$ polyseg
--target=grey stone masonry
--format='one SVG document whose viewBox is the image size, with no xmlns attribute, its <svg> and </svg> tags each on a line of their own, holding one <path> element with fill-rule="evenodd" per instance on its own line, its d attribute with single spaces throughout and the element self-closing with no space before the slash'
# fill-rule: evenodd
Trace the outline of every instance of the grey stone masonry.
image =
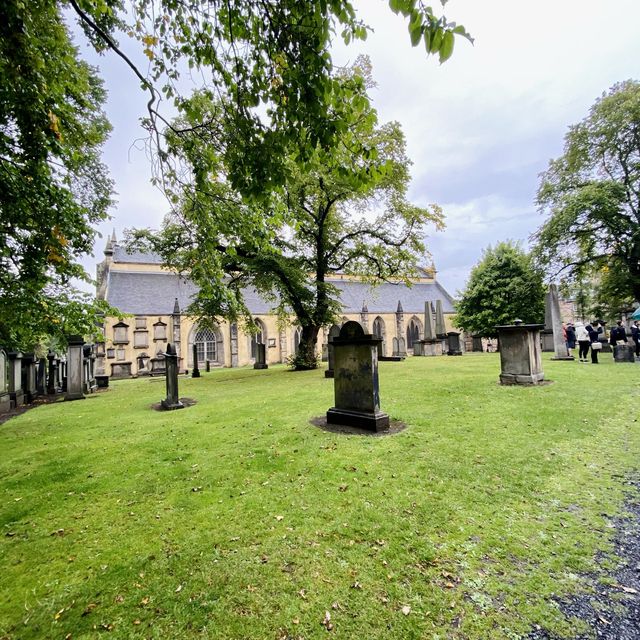
<svg viewBox="0 0 640 640">
<path fill-rule="evenodd" d="M 83 349 L 84 341 L 82 337 L 77 335 L 69 336 L 68 342 L 67 363 L 66 379 L 67 377 L 67 387 L 65 396 L 65 400 L 71 400 L 84 399 L 83 388 Z"/>
<path fill-rule="evenodd" d="M 161 401 L 161 408 L 165 410 L 175 410 L 185 408 L 179 399 L 178 386 L 178 357 L 175 348 L 172 344 L 168 343 L 166 352 L 164 356 L 166 367 L 166 398 Z"/>
<path fill-rule="evenodd" d="M 522 384 L 527 385 L 538 384 L 544 380 L 544 373 L 542 369 L 540 342 L 540 331 L 544 325 L 538 324 L 524 324 L 517 319 L 514 325 L 497 326 L 500 349 L 501 372 L 500 377 L 501 384 L 508 385 Z"/>
<path fill-rule="evenodd" d="M 8 386 L 12 408 L 23 405 L 24 403 L 24 393 L 22 385 L 22 353 L 20 352 L 11 351 L 7 354 L 9 361 L 9 373 Z"/>
<path fill-rule="evenodd" d="M 340 327 L 335 324 L 330 327 L 327 346 L 327 355 L 328 367 L 325 373 L 325 378 L 333 378 L 334 376 L 335 357 L 334 353 L 333 340 L 340 335 Z"/>
<path fill-rule="evenodd" d="M 36 383 L 36 372 L 37 362 L 33 353 L 26 354 L 23 354 L 22 363 L 22 385 L 25 396 L 25 403 L 31 403 L 38 395 Z"/>
<path fill-rule="evenodd" d="M 613 348 L 614 362 L 618 363 L 625 362 L 635 363 L 634 347 L 628 344 L 623 345 L 615 345 Z"/>
<path fill-rule="evenodd" d="M 11 398 L 9 392 L 8 367 L 8 360 L 6 352 L 0 348 L 0 414 L 4 413 L 10 410 L 11 406 Z"/>
<path fill-rule="evenodd" d="M 389 426 L 389 416 L 380 410 L 377 348 L 381 339 L 365 333 L 360 324 L 354 321 L 349 321 L 340 329 L 340 335 L 333 340 L 335 359 L 335 371 L 334 384 L 335 406 L 327 412 L 327 423 L 353 426 L 375 431 L 387 430 Z"/>
</svg>

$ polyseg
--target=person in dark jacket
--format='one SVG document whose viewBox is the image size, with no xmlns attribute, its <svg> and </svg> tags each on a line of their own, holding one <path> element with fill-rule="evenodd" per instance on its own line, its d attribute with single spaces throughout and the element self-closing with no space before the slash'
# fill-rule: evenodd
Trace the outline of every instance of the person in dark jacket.
<svg viewBox="0 0 640 640">
<path fill-rule="evenodd" d="M 627 342 L 626 333 L 626 329 L 622 324 L 622 320 L 618 320 L 616 327 L 613 328 L 610 333 L 610 343 L 613 347 L 619 343 L 617 342 Z"/>
<path fill-rule="evenodd" d="M 586 325 L 585 328 L 589 335 L 591 346 L 591 364 L 598 364 L 598 352 L 602 347 L 602 346 L 599 340 L 599 335 L 598 330 L 593 326 L 597 326 L 597 322 L 594 322 Z M 594 345 L 597 347 L 594 350 Z"/>
<path fill-rule="evenodd" d="M 640 357 L 640 321 L 636 320 L 631 328 L 631 335 L 635 345 L 635 353 L 636 357 Z"/>
<path fill-rule="evenodd" d="M 577 339 L 576 336 L 576 332 L 573 323 L 569 322 L 566 327 L 566 344 L 567 348 L 568 356 L 572 357 L 572 351 L 576 346 Z"/>
</svg>

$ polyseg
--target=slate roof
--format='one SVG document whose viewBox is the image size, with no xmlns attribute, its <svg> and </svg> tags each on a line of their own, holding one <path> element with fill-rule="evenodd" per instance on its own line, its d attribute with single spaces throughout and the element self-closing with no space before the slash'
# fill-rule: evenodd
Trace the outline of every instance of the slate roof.
<svg viewBox="0 0 640 640">
<path fill-rule="evenodd" d="M 108 302 L 124 313 L 147 315 L 171 315 L 176 297 L 182 311 L 189 305 L 197 290 L 196 286 L 189 280 L 172 273 L 160 272 L 111 271 L 109 272 L 106 298 Z M 400 301 L 405 314 L 423 314 L 425 301 L 441 299 L 444 313 L 454 312 L 452 299 L 439 283 L 416 283 L 410 288 L 402 284 L 385 283 L 375 287 L 359 282 L 344 280 L 331 281 L 339 289 L 344 313 L 359 313 L 365 302 L 370 314 L 385 313 L 394 313 Z M 246 303 L 252 314 L 263 315 L 272 312 L 273 303 L 266 301 L 254 289 L 248 288 L 243 291 Z"/>
<path fill-rule="evenodd" d="M 152 253 L 136 252 L 129 252 L 123 247 L 117 244 L 113 244 L 113 261 L 117 263 L 153 264 L 162 265 L 163 261 L 160 255 Z"/>
</svg>

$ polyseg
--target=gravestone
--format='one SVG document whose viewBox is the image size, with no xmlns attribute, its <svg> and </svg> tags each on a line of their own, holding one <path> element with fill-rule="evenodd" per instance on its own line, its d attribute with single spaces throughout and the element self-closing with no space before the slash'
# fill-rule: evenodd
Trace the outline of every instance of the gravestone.
<svg viewBox="0 0 640 640">
<path fill-rule="evenodd" d="M 208 374 L 210 371 L 210 361 L 208 360 L 206 360 L 205 365 L 205 370 Z"/>
<path fill-rule="evenodd" d="M 22 386 L 25 398 L 25 403 L 31 403 L 38 396 L 36 384 L 36 359 L 33 353 L 29 353 L 27 354 L 23 354 L 22 363 Z"/>
<path fill-rule="evenodd" d="M 334 356 L 333 340 L 340 335 L 340 327 L 335 324 L 331 326 L 329 331 L 327 347 L 327 355 L 328 367 L 325 373 L 325 378 L 333 378 L 334 376 L 335 354 Z"/>
<path fill-rule="evenodd" d="M 500 354 L 501 368 L 500 383 L 504 385 L 533 385 L 541 383 L 544 379 L 544 374 L 542 367 L 540 340 L 540 331 L 544 325 L 540 324 L 523 324 L 521 320 L 516 320 L 514 325 L 497 326 Z"/>
<path fill-rule="evenodd" d="M 550 284 L 546 297 L 545 314 L 545 330 L 550 328 L 552 332 L 553 347 L 554 355 L 553 360 L 562 360 L 573 361 L 574 357 L 569 355 L 562 327 L 562 322 L 560 312 L 559 298 L 556 284 Z M 543 340 L 543 352 L 544 350 L 544 338 Z"/>
<path fill-rule="evenodd" d="M 399 340 L 397 337 L 393 337 L 392 342 L 392 355 L 398 357 L 400 357 L 399 346 Z"/>
<path fill-rule="evenodd" d="M 407 357 L 406 345 L 406 341 L 404 337 L 400 337 L 398 340 L 398 355 L 403 359 Z"/>
<path fill-rule="evenodd" d="M 45 395 L 47 391 L 46 378 L 46 362 L 47 362 L 45 358 L 40 358 L 38 362 L 37 370 L 36 375 L 36 386 L 38 395 Z"/>
<path fill-rule="evenodd" d="M 166 368 L 166 398 L 161 401 L 161 408 L 165 410 L 177 410 L 185 407 L 179 399 L 178 388 L 178 357 L 174 346 L 169 343 L 166 351 L 164 355 L 164 359 Z"/>
<path fill-rule="evenodd" d="M 624 362 L 635 363 L 635 348 L 628 344 L 624 344 L 622 345 L 614 345 L 613 348 L 614 362 L 619 363 Z"/>
<path fill-rule="evenodd" d="M 5 351 L 0 349 L 0 414 L 4 413 L 10 410 L 11 406 L 11 398 L 9 392 L 9 383 L 8 374 L 9 372 L 7 355 Z"/>
<path fill-rule="evenodd" d="M 440 299 L 436 300 L 435 319 L 435 329 L 436 337 L 442 339 L 446 339 L 447 335 L 443 311 L 442 302 Z"/>
<path fill-rule="evenodd" d="M 11 351 L 7 354 L 9 362 L 9 372 L 8 387 L 12 408 L 23 405 L 25 401 L 24 398 L 24 391 L 22 385 L 22 353 L 20 352 Z"/>
<path fill-rule="evenodd" d="M 335 363 L 334 392 L 336 405 L 327 412 L 327 423 L 354 426 L 373 431 L 387 430 L 389 426 L 389 416 L 380 410 L 377 348 L 381 339 L 365 333 L 360 324 L 354 321 L 349 321 L 343 325 L 338 336 L 333 339 Z"/>
<path fill-rule="evenodd" d="M 421 355 L 426 356 L 436 356 L 436 346 L 437 340 L 435 334 L 432 311 L 430 302 L 426 300 L 424 310 L 424 339 L 421 341 L 422 345 Z"/>
<path fill-rule="evenodd" d="M 84 399 L 83 390 L 83 349 L 84 341 L 82 336 L 73 335 L 68 338 L 66 381 L 66 389 L 65 400 L 70 400 Z"/>
<path fill-rule="evenodd" d="M 193 366 L 192 374 L 191 378 L 200 378 L 200 372 L 198 366 L 198 358 L 197 345 L 193 344 L 192 348 Z"/>
<path fill-rule="evenodd" d="M 482 336 L 473 335 L 472 338 L 472 352 L 484 352 L 482 340 Z"/>
<path fill-rule="evenodd" d="M 258 343 L 255 345 L 256 349 L 256 354 L 255 361 L 253 367 L 255 369 L 268 369 L 268 365 L 266 362 L 266 348 L 265 344 Z"/>
<path fill-rule="evenodd" d="M 47 355 L 48 363 L 47 392 L 50 396 L 56 393 L 58 385 L 57 384 L 57 375 L 58 377 L 57 366 L 58 366 L 57 361 L 56 354 L 50 350 Z"/>
<path fill-rule="evenodd" d="M 421 341 L 417 341 L 413 343 L 413 355 L 416 356 L 423 356 L 423 346 Z"/>
<path fill-rule="evenodd" d="M 461 356 L 462 352 L 460 342 L 460 333 L 458 332 L 452 331 L 447 333 L 447 337 L 448 347 L 447 355 L 452 356 Z"/>
</svg>

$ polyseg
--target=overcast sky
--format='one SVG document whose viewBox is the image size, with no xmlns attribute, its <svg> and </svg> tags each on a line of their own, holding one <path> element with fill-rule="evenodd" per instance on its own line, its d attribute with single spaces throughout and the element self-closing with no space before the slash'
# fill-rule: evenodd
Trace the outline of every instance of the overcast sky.
<svg viewBox="0 0 640 640">
<path fill-rule="evenodd" d="M 364 44 L 335 47 L 334 60 L 338 65 L 352 62 L 359 52 L 370 55 L 377 87 L 370 92 L 381 121 L 399 120 L 407 138 L 408 153 L 414 164 L 410 198 L 417 204 L 439 203 L 445 212 L 446 230 L 432 233 L 428 240 L 440 281 L 452 295 L 463 289 L 471 268 L 477 263 L 484 248 L 503 239 L 522 240 L 524 244 L 543 220 L 534 207 L 539 173 L 545 169 L 549 160 L 561 154 L 567 127 L 584 119 L 595 99 L 618 81 L 640 78 L 640 0 L 448 0 L 446 17 L 463 24 L 476 40 L 474 46 L 458 37 L 453 57 L 442 66 L 434 57 L 427 58 L 422 46 L 411 48 L 405 20 L 390 13 L 387 0 L 355 0 L 361 17 L 374 29 Z M 114 228 L 119 239 L 125 227 L 159 227 L 167 208 L 162 195 L 149 184 L 150 165 L 142 144 L 135 141 L 143 137 L 138 120 L 144 113 L 145 99 L 127 68 L 113 56 L 97 58 L 83 47 L 82 54 L 99 66 L 110 96 L 105 109 L 114 129 L 103 153 L 118 194 L 111 221 L 99 227 L 104 236 Z M 95 273 L 95 261 L 103 259 L 104 238 L 97 241 L 94 256 L 84 262 L 90 273 Z"/>
</svg>

